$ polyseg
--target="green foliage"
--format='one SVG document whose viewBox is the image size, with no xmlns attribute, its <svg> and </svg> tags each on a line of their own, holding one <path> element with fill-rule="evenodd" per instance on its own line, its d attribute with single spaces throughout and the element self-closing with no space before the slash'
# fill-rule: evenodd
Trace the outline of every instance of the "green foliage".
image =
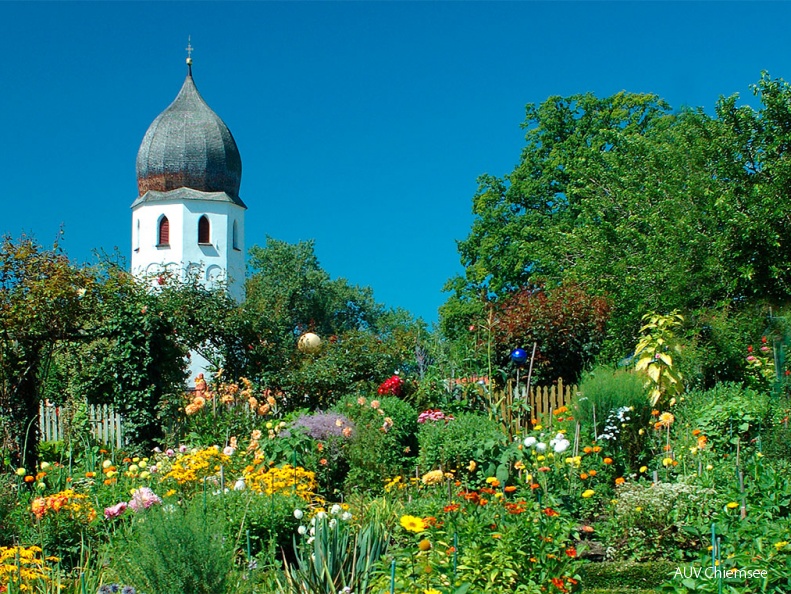
<svg viewBox="0 0 791 594">
<path fill-rule="evenodd" d="M 682 418 L 694 428 L 698 429 L 711 440 L 715 448 L 728 450 L 735 449 L 739 440 L 743 448 L 758 438 L 761 429 L 771 424 L 769 416 L 770 404 L 769 396 L 733 383 L 720 384 L 709 390 L 688 392 L 678 411 L 678 416 Z"/>
<path fill-rule="evenodd" d="M 349 418 L 355 425 L 354 437 L 348 448 L 349 473 L 346 480 L 347 490 L 355 490 L 380 492 L 387 478 L 399 475 L 411 474 L 417 448 L 416 434 L 417 430 L 417 412 L 407 403 L 394 396 L 384 396 L 370 400 L 349 398 L 342 400 L 334 409 Z"/>
<path fill-rule="evenodd" d="M 609 414 L 623 407 L 635 407 L 635 416 L 641 416 L 643 410 L 647 408 L 646 390 L 643 379 L 638 375 L 626 369 L 616 369 L 608 367 L 598 367 L 590 372 L 583 375 L 578 386 L 578 390 L 574 397 L 573 405 L 577 420 L 581 423 L 583 435 L 593 435 L 594 409 L 597 416 L 598 430 L 602 427 L 601 423 L 606 419 Z"/>
<path fill-rule="evenodd" d="M 680 481 L 671 483 L 627 482 L 616 489 L 616 502 L 608 525 L 602 528 L 600 536 L 610 543 L 609 558 L 642 561 L 661 559 L 672 555 L 678 560 L 694 555 L 701 545 L 699 527 L 709 524 L 717 508 L 723 503 L 714 490 Z"/>
<path fill-rule="evenodd" d="M 334 517 L 320 512 L 311 521 L 312 536 L 303 535 L 299 546 L 295 546 L 297 553 L 296 561 L 293 565 L 286 563 L 283 580 L 279 582 L 279 592 L 283 594 L 335 594 L 339 592 L 352 592 L 364 594 L 374 591 L 371 583 L 379 569 L 378 561 L 386 553 L 390 537 L 384 526 L 379 522 L 369 521 L 357 530 L 338 514 Z"/>
<path fill-rule="evenodd" d="M 114 544 L 113 569 L 120 579 L 149 594 L 172 594 L 177 591 L 192 594 L 228 594 L 243 591 L 234 571 L 234 561 L 236 553 L 236 541 L 227 537 L 225 515 L 206 513 L 197 501 L 183 506 L 155 506 L 133 520 L 120 541 Z"/>
<path fill-rule="evenodd" d="M 251 248 L 251 266 L 253 273 L 247 284 L 247 299 L 243 307 L 250 333 L 246 357 L 246 374 L 260 383 L 286 392 L 293 406 L 329 407 L 344 395 L 368 391 L 395 369 L 409 370 L 414 367 L 415 347 L 420 333 L 425 332 L 424 325 L 402 310 L 386 310 L 374 300 L 370 289 L 351 285 L 344 279 L 332 279 L 320 266 L 311 241 L 292 244 L 268 238 L 265 246 Z M 316 332 L 323 340 L 322 351 L 314 355 L 301 354 L 296 348 L 297 338 L 306 331 Z M 309 403 L 304 400 L 304 394 L 309 394 Z"/>
<path fill-rule="evenodd" d="M 580 574 L 584 592 L 595 589 L 619 591 L 638 588 L 653 589 L 662 584 L 668 576 L 673 574 L 678 564 L 670 561 L 653 561 L 640 563 L 629 561 L 619 561 L 621 562 L 589 563 L 582 566 Z"/>
<path fill-rule="evenodd" d="M 96 280 L 92 271 L 74 266 L 62 252 L 57 244 L 51 249 L 44 249 L 32 239 L 23 237 L 15 241 L 6 235 L 0 242 L 0 409 L 8 419 L 4 426 L 4 448 L 12 449 L 17 463 L 33 467 L 39 435 L 38 418 L 42 389 L 48 375 L 54 354 L 64 343 L 83 340 L 83 334 L 90 324 L 91 313 L 96 301 Z"/>
<path fill-rule="evenodd" d="M 758 109 L 737 105 L 738 96 L 719 100 L 713 117 L 699 109 L 676 112 L 655 95 L 621 93 L 602 99 L 589 94 L 550 98 L 540 105 L 527 105 L 526 140 L 519 164 L 507 176 L 482 175 L 473 204 L 475 219 L 469 237 L 458 245 L 465 276 L 451 280 L 447 288 L 456 292 L 443 312 L 453 316 L 461 330 L 465 305 L 470 313 L 481 296 L 500 296 L 544 278 L 550 286 L 570 281 L 580 282 L 595 295 L 606 295 L 613 305 L 604 354 L 620 358 L 634 342 L 640 316 L 649 311 L 678 309 L 685 312 L 732 305 L 746 306 L 758 298 L 783 303 L 791 297 L 791 267 L 788 262 L 791 222 L 784 214 L 791 192 L 784 149 L 791 144 L 789 121 L 791 86 L 764 74 L 753 90 L 761 102 Z"/>
<path fill-rule="evenodd" d="M 474 460 L 486 476 L 494 476 L 501 463 L 500 458 L 507 446 L 506 439 L 496 422 L 483 415 L 471 413 L 459 413 L 452 421 L 428 421 L 420 425 L 418 437 L 420 455 L 419 466 L 424 471 L 439 469 L 446 471 L 455 471 L 466 467 Z"/>
</svg>

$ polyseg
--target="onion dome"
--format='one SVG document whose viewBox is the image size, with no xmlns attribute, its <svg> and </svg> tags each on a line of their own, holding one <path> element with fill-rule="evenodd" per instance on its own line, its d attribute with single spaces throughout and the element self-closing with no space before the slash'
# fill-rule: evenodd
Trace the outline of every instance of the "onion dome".
<svg viewBox="0 0 791 594">
<path fill-rule="evenodd" d="M 213 193 L 213 199 L 223 199 L 245 206 L 238 196 L 240 187 L 242 166 L 240 154 L 235 141 L 228 127 L 206 103 L 196 89 L 189 60 L 189 71 L 181 89 L 174 101 L 155 119 L 146 132 L 137 155 L 137 173 L 139 197 L 135 203 L 169 198 L 162 194 L 183 188 L 196 191 L 188 193 L 197 197 L 200 192 Z"/>
</svg>

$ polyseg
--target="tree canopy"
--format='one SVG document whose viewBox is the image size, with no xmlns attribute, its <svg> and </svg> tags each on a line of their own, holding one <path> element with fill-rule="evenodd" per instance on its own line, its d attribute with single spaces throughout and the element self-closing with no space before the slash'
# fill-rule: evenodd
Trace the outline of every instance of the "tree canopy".
<svg viewBox="0 0 791 594">
<path fill-rule="evenodd" d="M 712 117 L 699 108 L 674 111 L 656 95 L 621 93 L 602 99 L 590 94 L 550 98 L 540 105 L 527 105 L 526 142 L 519 164 L 506 177 L 482 176 L 473 203 L 475 219 L 469 236 L 458 245 L 465 274 L 451 280 L 446 288 L 455 291 L 442 311 L 445 330 L 452 333 L 464 325 L 466 317 L 474 314 L 481 297 L 496 300 L 542 282 L 549 287 L 570 281 L 611 301 L 612 313 L 608 334 L 613 352 L 633 346 L 641 315 L 651 310 L 693 310 L 733 306 L 760 298 L 784 303 L 791 295 L 791 201 L 791 167 L 787 150 L 791 144 L 791 87 L 764 74 L 753 90 L 762 105 L 756 110 L 738 104 L 738 95 L 719 100 Z"/>
</svg>

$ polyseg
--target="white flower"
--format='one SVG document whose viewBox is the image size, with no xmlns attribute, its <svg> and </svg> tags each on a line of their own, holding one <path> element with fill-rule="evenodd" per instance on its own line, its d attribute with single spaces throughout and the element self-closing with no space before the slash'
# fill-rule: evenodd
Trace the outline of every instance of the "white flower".
<svg viewBox="0 0 791 594">
<path fill-rule="evenodd" d="M 309 545 L 313 543 L 315 539 L 316 538 L 312 536 L 307 540 L 307 544 L 309 544 Z"/>
<path fill-rule="evenodd" d="M 327 513 L 323 511 L 319 511 L 321 512 L 316 513 L 315 518 L 320 520 L 325 518 L 327 517 Z"/>
<path fill-rule="evenodd" d="M 293 513 L 295 519 L 300 520 L 302 519 L 304 515 L 303 511 L 299 509 L 295 509 Z"/>
<path fill-rule="evenodd" d="M 237 480 L 234 485 L 234 491 L 241 491 L 245 490 L 245 479 L 242 477 Z"/>
<path fill-rule="evenodd" d="M 527 447 L 532 447 L 537 444 L 537 440 L 534 436 L 529 436 L 524 439 L 524 446 Z"/>
<path fill-rule="evenodd" d="M 546 444 L 542 442 L 538 442 L 535 446 L 536 450 L 540 452 L 544 452 L 546 450 L 547 446 Z"/>
<path fill-rule="evenodd" d="M 336 526 L 337 522 L 338 521 L 334 518 L 329 521 L 329 528 L 332 529 Z"/>
<path fill-rule="evenodd" d="M 305 535 L 307 531 L 307 530 L 306 526 L 302 525 L 300 525 L 297 530 L 298 534 L 303 535 Z"/>
<path fill-rule="evenodd" d="M 565 451 L 570 446 L 570 442 L 567 439 L 563 439 L 556 442 L 553 449 L 557 453 L 561 453 Z"/>
<path fill-rule="evenodd" d="M 223 450 L 223 454 L 224 454 L 229 457 L 233 455 L 235 451 L 235 449 L 230 446 L 226 446 Z"/>
<path fill-rule="evenodd" d="M 341 519 L 344 521 L 348 521 L 352 519 L 353 516 L 352 515 L 350 512 L 346 511 L 341 515 Z"/>
<path fill-rule="evenodd" d="M 341 505 L 335 504 L 331 507 L 330 512 L 333 516 L 334 515 L 341 513 L 342 509 Z"/>
</svg>

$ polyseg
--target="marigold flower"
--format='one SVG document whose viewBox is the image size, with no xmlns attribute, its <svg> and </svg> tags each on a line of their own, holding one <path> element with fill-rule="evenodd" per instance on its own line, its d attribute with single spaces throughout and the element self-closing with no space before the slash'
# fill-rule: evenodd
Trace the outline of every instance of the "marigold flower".
<svg viewBox="0 0 791 594">
<path fill-rule="evenodd" d="M 468 471 L 470 472 L 474 472 L 477 467 L 477 465 L 475 461 L 470 461 L 470 462 L 467 467 Z"/>
<path fill-rule="evenodd" d="M 701 430 L 700 429 L 696 429 L 692 431 L 692 435 L 695 436 L 699 435 L 701 432 Z"/>
<path fill-rule="evenodd" d="M 581 495 L 583 498 L 588 498 L 592 497 L 595 493 L 596 492 L 592 489 L 588 489 L 584 491 L 583 492 Z"/>
<path fill-rule="evenodd" d="M 592 449 L 593 452 L 596 453 L 600 452 L 602 448 L 599 446 L 594 446 Z"/>
<path fill-rule="evenodd" d="M 577 556 L 577 552 L 575 548 L 573 547 L 569 547 L 569 548 L 565 550 L 565 554 L 569 557 L 574 558 Z"/>
<path fill-rule="evenodd" d="M 458 511 L 460 509 L 460 505 L 456 503 L 446 505 L 442 510 L 446 513 L 450 513 Z"/>
<path fill-rule="evenodd" d="M 545 507 L 542 511 L 546 516 L 551 517 L 558 516 L 561 514 L 560 513 L 550 507 Z"/>
<path fill-rule="evenodd" d="M 493 487 L 499 487 L 500 483 L 500 482 L 497 478 L 493 477 L 487 477 L 486 479 L 486 483 L 491 485 Z"/>
<path fill-rule="evenodd" d="M 509 493 L 516 491 L 516 486 L 510 485 L 505 487 L 504 488 L 504 492 Z"/>
<path fill-rule="evenodd" d="M 641 473 L 645 473 L 648 469 L 648 467 L 644 465 L 639 468 L 639 472 Z"/>
<path fill-rule="evenodd" d="M 589 478 L 589 475 L 586 473 L 584 472 L 580 474 L 580 478 L 581 480 L 585 480 Z"/>
<path fill-rule="evenodd" d="M 621 485 L 625 483 L 625 479 L 623 477 L 619 477 L 615 479 L 615 485 Z"/>
<path fill-rule="evenodd" d="M 664 427 L 668 427 L 674 422 L 675 418 L 673 414 L 668 412 L 663 412 L 659 417 L 659 421 Z"/>
<path fill-rule="evenodd" d="M 592 477 L 596 476 L 597 472 L 596 470 L 590 470 L 589 469 L 588 474 Z"/>
<path fill-rule="evenodd" d="M 421 481 L 426 485 L 435 485 L 441 483 L 444 479 L 444 473 L 440 470 L 434 470 L 428 472 L 422 476 Z"/>
<path fill-rule="evenodd" d="M 613 464 L 613 462 L 612 458 L 606 457 L 602 460 L 605 465 L 609 465 Z"/>
<path fill-rule="evenodd" d="M 590 446 L 587 446 L 583 448 L 583 452 L 586 454 L 590 454 L 593 450 L 594 449 Z"/>
<path fill-rule="evenodd" d="M 424 552 L 430 550 L 432 547 L 430 541 L 427 539 L 423 539 L 419 542 L 418 546 L 419 550 Z"/>
</svg>

